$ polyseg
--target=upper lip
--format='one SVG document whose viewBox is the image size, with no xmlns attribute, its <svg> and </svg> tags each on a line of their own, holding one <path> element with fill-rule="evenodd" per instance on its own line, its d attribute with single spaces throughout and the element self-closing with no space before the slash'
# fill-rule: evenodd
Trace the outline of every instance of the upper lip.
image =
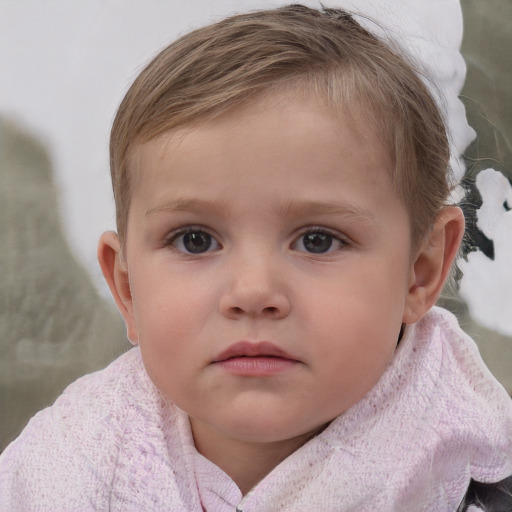
<svg viewBox="0 0 512 512">
<path fill-rule="evenodd" d="M 273 343 L 266 341 L 255 342 L 245 341 L 240 341 L 231 345 L 225 350 L 220 353 L 215 357 L 213 362 L 223 361 L 231 358 L 240 357 L 276 357 L 294 360 L 296 359 L 294 357 Z"/>
</svg>

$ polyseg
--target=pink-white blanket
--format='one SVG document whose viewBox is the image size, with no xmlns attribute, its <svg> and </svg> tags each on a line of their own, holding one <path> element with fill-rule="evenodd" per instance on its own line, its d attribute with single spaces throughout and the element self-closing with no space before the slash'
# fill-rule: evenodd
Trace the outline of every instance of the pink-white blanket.
<svg viewBox="0 0 512 512">
<path fill-rule="evenodd" d="M 485 482 L 497 482 L 512 474 L 512 402 L 504 390 L 494 379 L 481 360 L 474 342 L 461 331 L 454 316 L 435 307 L 418 324 L 408 327 L 391 364 L 379 382 L 364 399 L 338 418 L 322 433 L 286 459 L 255 487 L 242 502 L 243 512 L 312 511 L 394 511 L 456 511 L 472 479 Z M 234 510 L 242 496 L 228 477 L 215 467 L 206 472 L 209 462 L 198 464 L 186 414 L 162 398 L 145 372 L 138 349 L 134 348 L 102 371 L 83 377 L 69 387 L 54 405 L 35 416 L 21 435 L 0 457 L 0 510 L 11 511 L 202 511 L 201 499 L 207 511 Z M 199 487 L 195 475 L 201 475 Z"/>
</svg>

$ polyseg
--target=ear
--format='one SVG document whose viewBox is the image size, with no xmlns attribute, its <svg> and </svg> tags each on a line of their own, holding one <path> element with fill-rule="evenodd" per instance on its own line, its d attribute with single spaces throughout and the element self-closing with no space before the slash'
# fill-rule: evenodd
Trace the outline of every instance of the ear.
<svg viewBox="0 0 512 512">
<path fill-rule="evenodd" d="M 411 269 L 411 274 L 407 299 L 402 322 L 408 324 L 417 322 L 436 302 L 441 292 L 453 262 L 457 254 L 465 229 L 464 217 L 460 208 L 451 206 L 443 208 L 437 217 L 432 229 L 416 254 Z"/>
<path fill-rule="evenodd" d="M 138 344 L 138 334 L 134 314 L 132 297 L 127 267 L 124 260 L 119 236 L 114 232 L 106 232 L 101 236 L 98 247 L 98 260 L 104 277 L 109 287 L 118 308 L 125 322 L 127 330 L 127 336 L 132 344 Z"/>
</svg>

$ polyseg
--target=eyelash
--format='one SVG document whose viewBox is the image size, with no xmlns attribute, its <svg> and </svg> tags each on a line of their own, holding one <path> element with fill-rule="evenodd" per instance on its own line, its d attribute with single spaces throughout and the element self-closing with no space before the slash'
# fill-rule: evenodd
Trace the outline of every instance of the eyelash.
<svg viewBox="0 0 512 512">
<path fill-rule="evenodd" d="M 329 229 L 325 227 L 317 226 L 309 226 L 302 229 L 298 236 L 294 240 L 292 246 L 298 243 L 303 240 L 306 235 L 325 235 L 331 238 L 331 242 L 337 242 L 340 246 L 336 248 L 331 250 L 331 246 L 324 252 L 320 252 L 316 253 L 312 251 L 300 251 L 313 255 L 317 254 L 322 255 L 329 254 L 341 249 L 349 246 L 349 242 L 347 238 L 338 232 L 334 230 Z M 301 243 L 304 245 L 304 242 Z"/>
<path fill-rule="evenodd" d="M 170 234 L 164 241 L 164 246 L 170 248 L 178 253 L 193 256 L 200 256 L 212 252 L 211 243 L 217 246 L 212 250 L 220 250 L 222 246 L 215 236 L 210 233 L 208 229 L 202 226 L 194 226 L 180 228 Z M 294 239 L 290 246 L 293 250 L 298 250 L 296 245 L 301 244 L 305 249 L 299 251 L 307 254 L 318 255 L 328 254 L 349 246 L 349 242 L 346 237 L 337 232 L 324 227 L 316 226 L 309 226 L 302 229 L 300 233 Z M 189 250 L 184 246 L 182 248 L 178 247 L 177 241 L 188 234 L 198 234 L 200 233 L 210 238 L 210 243 L 205 250 L 200 250 L 196 252 Z M 304 237 L 308 235 L 312 236 L 316 235 L 328 237 L 328 247 L 324 250 L 317 251 L 311 250 L 307 250 Z M 331 248 L 334 241 L 339 247 Z M 187 243 L 182 239 L 181 244 Z"/>
<path fill-rule="evenodd" d="M 164 241 L 164 246 L 169 248 L 181 254 L 189 255 L 194 256 L 199 256 L 204 254 L 210 252 L 209 247 L 206 251 L 196 252 L 184 250 L 179 248 L 176 243 L 180 238 L 185 236 L 188 234 L 196 234 L 201 233 L 206 235 L 210 238 L 212 242 L 219 246 L 216 250 L 222 248 L 221 244 L 218 242 L 217 237 L 211 234 L 207 228 L 200 226 L 193 225 L 180 228 L 172 232 Z"/>
</svg>

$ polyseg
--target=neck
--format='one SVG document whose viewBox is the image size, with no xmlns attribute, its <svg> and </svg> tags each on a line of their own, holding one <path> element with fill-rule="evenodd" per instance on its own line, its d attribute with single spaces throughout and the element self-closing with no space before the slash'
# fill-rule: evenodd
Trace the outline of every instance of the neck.
<svg viewBox="0 0 512 512">
<path fill-rule="evenodd" d="M 266 442 L 249 442 L 228 437 L 206 425 L 200 423 L 191 418 L 190 420 L 196 448 L 200 453 L 220 468 L 236 483 L 244 496 L 280 463 L 323 429 L 323 426 L 316 430 L 293 438 L 280 441 Z"/>
</svg>

